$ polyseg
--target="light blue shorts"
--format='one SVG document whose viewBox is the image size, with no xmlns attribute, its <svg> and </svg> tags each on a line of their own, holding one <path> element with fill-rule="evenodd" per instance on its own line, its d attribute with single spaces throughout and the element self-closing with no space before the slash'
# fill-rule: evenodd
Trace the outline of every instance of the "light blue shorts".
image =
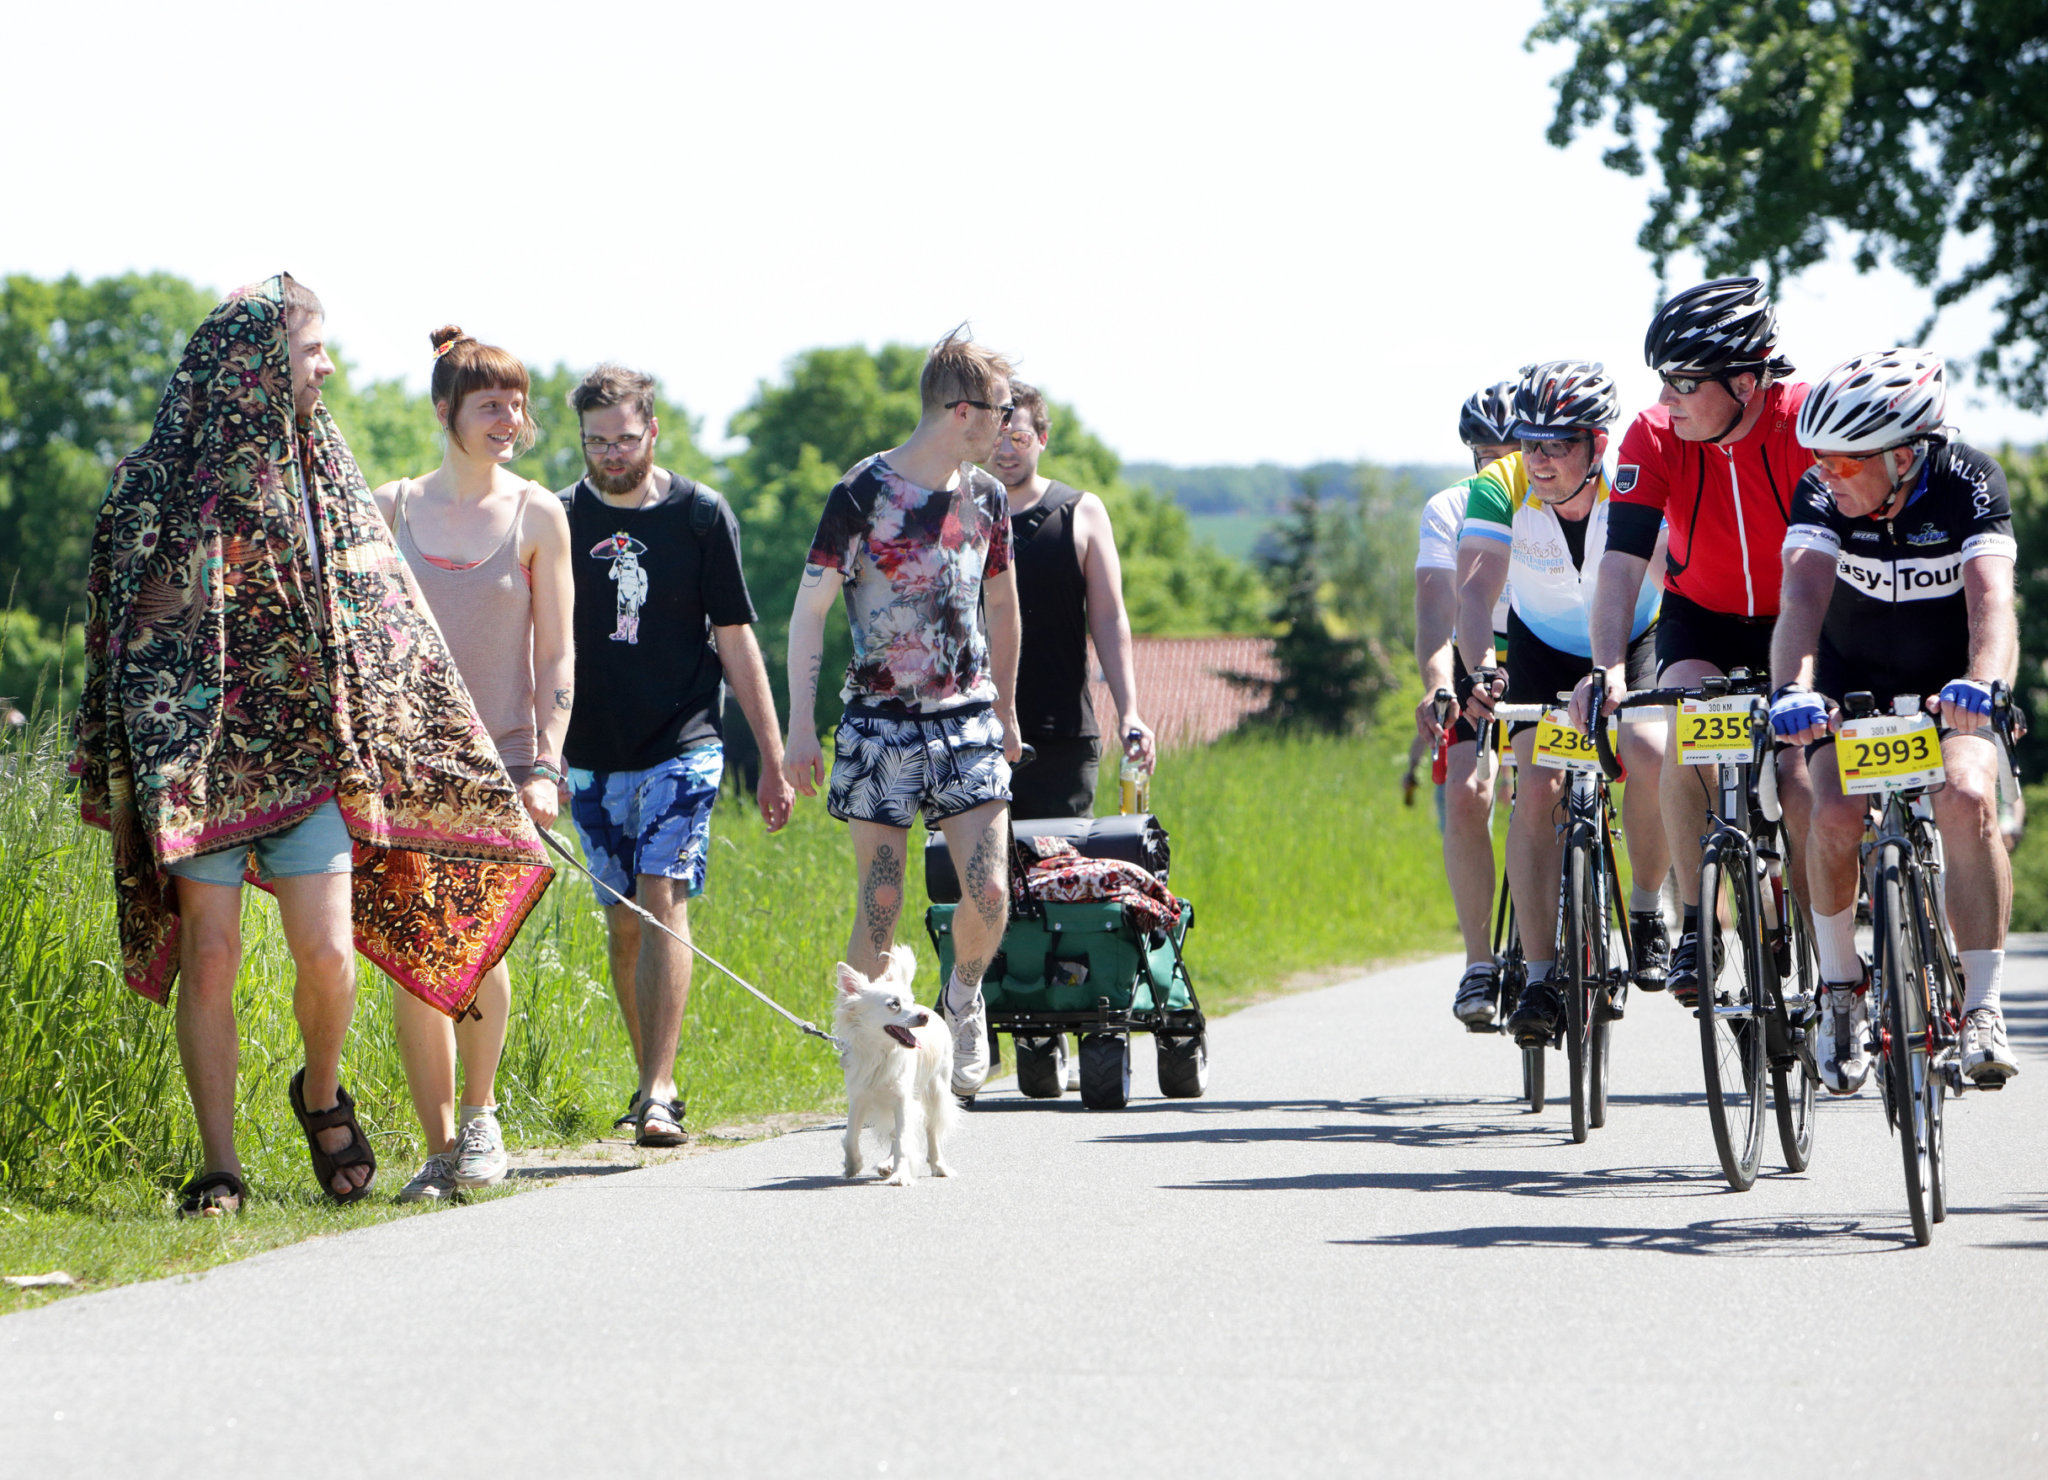
<svg viewBox="0 0 2048 1480">
<path fill-rule="evenodd" d="M 262 838 L 253 844 L 211 852 L 167 865 L 168 873 L 205 883 L 238 887 L 244 882 L 245 865 L 254 852 L 257 876 L 264 880 L 319 874 L 347 874 L 353 868 L 353 844 L 336 802 L 328 800 L 286 832 Z"/>
</svg>

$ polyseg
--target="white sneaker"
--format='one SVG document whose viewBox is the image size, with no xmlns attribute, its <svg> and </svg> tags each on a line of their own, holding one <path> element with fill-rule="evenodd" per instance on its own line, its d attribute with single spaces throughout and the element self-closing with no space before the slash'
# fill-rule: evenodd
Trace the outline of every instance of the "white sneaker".
<svg viewBox="0 0 2048 1480">
<path fill-rule="evenodd" d="M 456 1185 L 462 1188 L 473 1188 L 493 1185 L 504 1180 L 509 1170 L 509 1159 L 504 1146 L 501 1127 L 495 1115 L 485 1114 L 476 1117 L 463 1126 L 453 1149 L 451 1174 Z"/>
<path fill-rule="evenodd" d="M 1966 1014 L 1962 1035 L 1962 1066 L 1965 1074 L 1980 1085 L 2001 1085 L 2020 1071 L 2010 1052 L 2001 1011 L 1997 1008 L 1984 1005 Z"/>
<path fill-rule="evenodd" d="M 1855 1094 L 1861 1088 L 1871 1071 L 1866 1042 L 1869 1029 L 1868 974 L 1862 983 L 1851 986 L 1825 985 L 1822 993 L 1821 1018 L 1816 1054 L 1821 1081 L 1830 1092 L 1839 1095 Z"/>
<path fill-rule="evenodd" d="M 956 1019 L 947 1002 L 948 992 L 942 988 L 940 995 L 940 1013 L 953 1035 L 954 1061 L 950 1087 L 955 1097 L 972 1098 L 983 1087 L 989 1071 L 990 1057 L 983 996 L 977 989 L 970 1011 Z"/>
<path fill-rule="evenodd" d="M 421 1168 L 397 1195 L 396 1201 L 401 1203 L 452 1201 L 458 1190 L 452 1171 L 452 1153 L 430 1155 Z"/>
</svg>

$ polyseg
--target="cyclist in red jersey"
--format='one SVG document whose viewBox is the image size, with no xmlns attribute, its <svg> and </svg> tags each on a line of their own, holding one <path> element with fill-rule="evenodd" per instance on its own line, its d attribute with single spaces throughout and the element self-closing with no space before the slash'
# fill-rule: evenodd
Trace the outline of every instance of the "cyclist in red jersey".
<svg viewBox="0 0 2048 1480">
<path fill-rule="evenodd" d="M 1758 279 L 1736 278 L 1706 282 L 1672 297 L 1655 315 L 1645 340 L 1646 361 L 1665 383 L 1656 405 L 1639 414 L 1620 444 L 1608 548 L 1602 561 L 1591 631 L 1595 662 L 1607 669 L 1610 698 L 1626 693 L 1624 664 L 1635 603 L 1662 523 L 1669 528 L 1665 592 L 1657 639 L 1659 685 L 1691 687 L 1740 666 L 1761 677 L 1770 672 L 1770 643 L 1778 609 L 1782 548 L 1798 483 L 1814 458 L 1798 441 L 1795 423 L 1808 386 L 1782 381 L 1794 368 L 1778 354 L 1775 309 Z M 1697 1003 L 1700 841 L 1707 829 L 1708 794 L 1699 769 L 1671 763 L 1662 771 L 1660 799 L 1685 917 L 1667 981 L 1674 996 L 1688 1009 Z M 1778 788 L 1795 848 L 1802 851 L 1812 802 L 1803 753 L 1793 747 L 1777 752 Z M 1803 904 L 1806 892 L 1802 860 L 1797 850 L 1786 869 Z M 1582 715 L 1586 690 L 1583 684 L 1573 709 Z"/>
</svg>

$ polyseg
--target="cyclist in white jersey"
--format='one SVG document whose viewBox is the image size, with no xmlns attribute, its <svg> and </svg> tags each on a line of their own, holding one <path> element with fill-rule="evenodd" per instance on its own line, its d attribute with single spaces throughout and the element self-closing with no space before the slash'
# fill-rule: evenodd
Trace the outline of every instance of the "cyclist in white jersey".
<svg viewBox="0 0 2048 1480">
<path fill-rule="evenodd" d="M 1463 717 L 1452 717 L 1446 757 L 1442 820 L 1443 859 L 1465 948 L 1466 965 L 1454 995 L 1454 1010 L 1463 1018 L 1468 999 L 1492 1001 L 1495 987 L 1489 928 L 1493 905 L 1492 786 L 1477 780 L 1475 732 Z M 1416 710 L 1417 733 L 1432 751 L 1446 738 L 1435 714 L 1435 693 L 1454 689 L 1465 673 L 1453 639 L 1457 612 L 1457 550 L 1473 478 L 1463 479 L 1431 497 L 1423 511 L 1415 570 L 1416 658 L 1422 682 L 1422 698 Z M 1472 453 L 1475 471 L 1517 450 L 1511 435 L 1515 383 L 1508 380 L 1474 393 L 1462 406 L 1458 433 Z M 1488 631 L 1504 632 L 1508 597 L 1503 591 Z"/>
<path fill-rule="evenodd" d="M 1592 667 L 1591 616 L 1600 557 L 1606 548 L 1610 487 L 1601 469 L 1617 401 L 1614 382 L 1597 362 L 1554 361 L 1525 369 L 1514 403 L 1520 450 L 1481 471 L 1475 480 L 1460 547 L 1460 631 L 1483 619 L 1505 583 L 1512 582 L 1507 671 L 1489 666 L 1490 653 L 1467 651 L 1474 664 L 1466 715 L 1484 720 L 1496 700 L 1556 705 Z M 1534 727 L 1519 724 L 1510 731 L 1521 778 L 1508 840 L 1508 873 L 1528 968 L 1528 984 L 1508 1023 L 1524 1046 L 1551 1039 L 1563 1004 L 1551 983 L 1561 850 L 1556 823 L 1565 772 L 1533 765 Z M 1622 809 L 1633 884 L 1631 893 L 1632 975 L 1661 987 L 1669 956 L 1657 893 L 1670 862 L 1657 801 L 1665 738 L 1660 727 L 1634 723 L 1621 729 L 1619 756 L 1630 777 Z M 1630 682 L 1646 685 L 1653 668 L 1658 585 L 1646 581 L 1634 614 L 1629 649 Z M 1475 1004 L 1473 1021 L 1483 1026 L 1490 1015 Z"/>
</svg>

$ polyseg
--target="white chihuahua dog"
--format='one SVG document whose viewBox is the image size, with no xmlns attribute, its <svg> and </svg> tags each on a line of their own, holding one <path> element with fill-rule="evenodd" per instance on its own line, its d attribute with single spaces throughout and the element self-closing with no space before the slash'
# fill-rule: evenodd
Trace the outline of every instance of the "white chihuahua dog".
<svg viewBox="0 0 2048 1480">
<path fill-rule="evenodd" d="M 950 1089 L 953 1063 L 952 1039 L 939 1018 L 914 1002 L 911 989 L 916 969 L 916 955 L 907 944 L 893 948 L 881 975 L 872 981 L 842 962 L 837 966 L 838 993 L 834 1018 L 835 1034 L 840 1040 L 850 1108 L 844 1142 L 845 1177 L 858 1178 L 866 1167 L 860 1144 L 863 1130 L 871 1121 L 891 1120 L 890 1162 L 879 1168 L 888 1185 L 908 1185 L 911 1171 L 906 1139 L 913 1102 L 922 1108 L 930 1173 L 938 1177 L 952 1175 L 942 1156 L 942 1140 L 953 1126 L 958 1108 Z"/>
</svg>

